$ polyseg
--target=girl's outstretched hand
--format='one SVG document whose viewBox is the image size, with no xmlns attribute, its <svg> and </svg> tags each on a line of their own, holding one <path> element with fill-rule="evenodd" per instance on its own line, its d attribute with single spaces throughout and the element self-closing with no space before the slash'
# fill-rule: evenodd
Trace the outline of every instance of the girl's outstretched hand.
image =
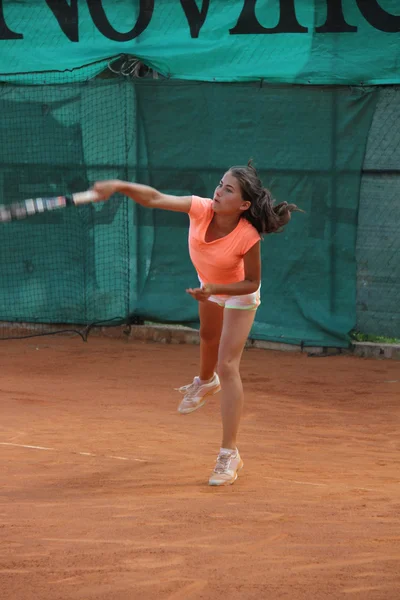
<svg viewBox="0 0 400 600">
<path fill-rule="evenodd" d="M 118 187 L 119 181 L 117 180 L 106 180 L 104 181 L 99 181 L 94 184 L 92 189 L 98 194 L 100 201 L 104 201 L 110 199 L 108 198 L 118 191 Z"/>
<path fill-rule="evenodd" d="M 205 284 L 203 287 L 199 288 L 190 288 L 186 289 L 186 292 L 192 296 L 195 300 L 200 301 L 206 301 L 212 294 L 212 284 Z"/>
</svg>

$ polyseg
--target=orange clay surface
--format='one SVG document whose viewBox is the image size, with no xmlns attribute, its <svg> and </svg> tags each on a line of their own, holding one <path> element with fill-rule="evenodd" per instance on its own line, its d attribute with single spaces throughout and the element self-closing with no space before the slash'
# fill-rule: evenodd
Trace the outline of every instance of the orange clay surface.
<svg viewBox="0 0 400 600">
<path fill-rule="evenodd" d="M 234 486 L 211 489 L 207 484 L 220 444 L 219 395 L 192 415 L 182 416 L 176 410 L 181 397 L 173 388 L 190 382 L 197 371 L 198 347 L 107 339 L 93 336 L 85 344 L 78 338 L 39 338 L 1 342 L 0 507 L 0 597 L 5 600 L 233 600 L 329 600 L 399 600 L 400 588 L 400 363 L 343 356 L 310 359 L 306 354 L 282 353 L 251 349 L 244 352 L 242 368 L 246 400 L 239 445 L 245 466 Z"/>
</svg>

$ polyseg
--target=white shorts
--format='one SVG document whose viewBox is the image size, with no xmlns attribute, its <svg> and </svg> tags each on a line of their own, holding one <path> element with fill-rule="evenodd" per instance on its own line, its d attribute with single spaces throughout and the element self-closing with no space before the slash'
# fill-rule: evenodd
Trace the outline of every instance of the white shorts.
<svg viewBox="0 0 400 600">
<path fill-rule="evenodd" d="M 228 295 L 211 295 L 208 300 L 215 303 L 224 308 L 244 310 L 256 310 L 259 306 L 261 302 L 260 295 L 260 286 L 257 291 L 253 293 L 245 295 L 238 295 L 234 296 Z M 201 285 L 203 285 L 200 279 L 199 280 Z"/>
</svg>

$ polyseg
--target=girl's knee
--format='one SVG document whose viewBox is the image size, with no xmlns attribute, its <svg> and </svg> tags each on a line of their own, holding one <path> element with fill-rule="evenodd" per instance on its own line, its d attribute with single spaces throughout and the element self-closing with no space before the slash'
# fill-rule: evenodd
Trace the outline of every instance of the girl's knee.
<svg viewBox="0 0 400 600">
<path fill-rule="evenodd" d="M 239 361 L 235 359 L 225 358 L 220 358 L 218 361 L 217 370 L 218 374 L 221 379 L 225 379 L 237 376 L 239 373 Z"/>
</svg>

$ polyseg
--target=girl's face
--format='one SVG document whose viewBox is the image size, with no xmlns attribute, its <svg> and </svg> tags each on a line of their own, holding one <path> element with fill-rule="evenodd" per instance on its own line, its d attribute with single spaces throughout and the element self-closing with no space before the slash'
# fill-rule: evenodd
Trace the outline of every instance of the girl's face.
<svg viewBox="0 0 400 600">
<path fill-rule="evenodd" d="M 220 183 L 217 187 L 214 194 L 212 207 L 215 212 L 219 214 L 232 215 L 239 215 L 250 207 L 251 203 L 243 199 L 239 183 L 237 179 L 228 171 L 223 177 Z"/>
</svg>

